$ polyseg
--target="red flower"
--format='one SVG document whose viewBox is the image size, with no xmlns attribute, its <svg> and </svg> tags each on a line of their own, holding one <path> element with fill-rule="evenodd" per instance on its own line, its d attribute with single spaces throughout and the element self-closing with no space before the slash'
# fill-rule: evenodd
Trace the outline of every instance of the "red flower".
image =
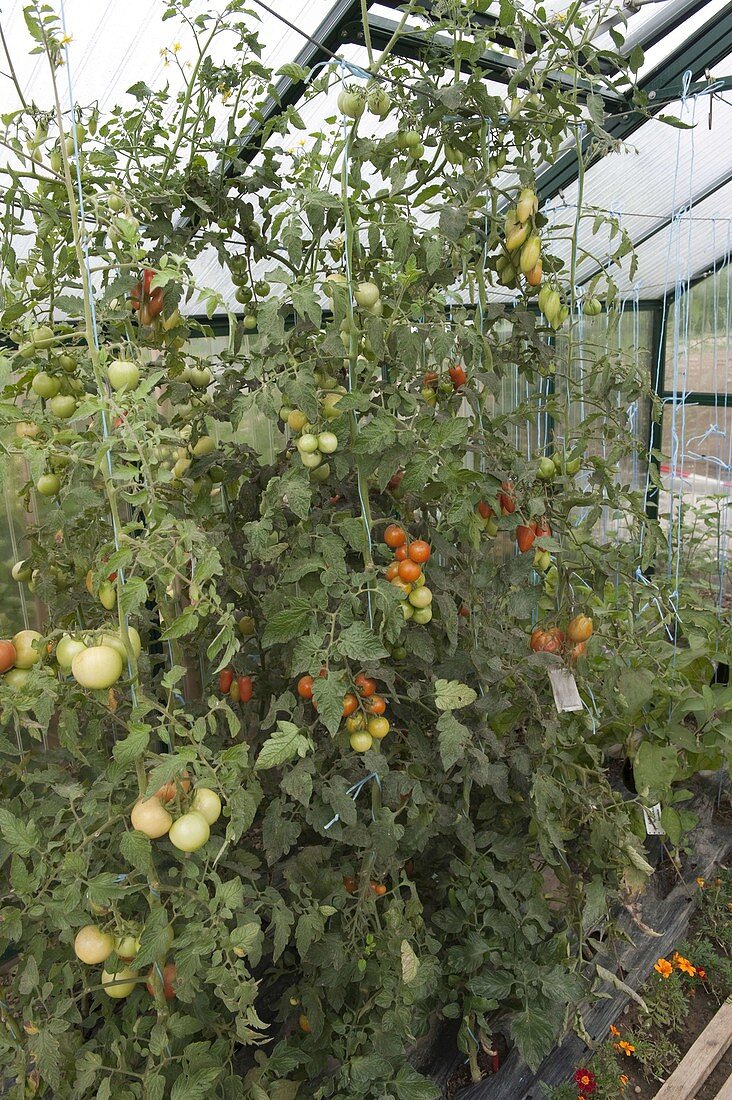
<svg viewBox="0 0 732 1100">
<path fill-rule="evenodd" d="M 574 1075 L 574 1081 L 582 1090 L 586 1096 L 595 1091 L 596 1087 L 596 1079 L 593 1072 L 585 1068 L 578 1068 Z"/>
<path fill-rule="evenodd" d="M 707 979 L 707 974 L 704 968 L 698 967 L 696 972 L 698 977 L 703 981 Z"/>
</svg>

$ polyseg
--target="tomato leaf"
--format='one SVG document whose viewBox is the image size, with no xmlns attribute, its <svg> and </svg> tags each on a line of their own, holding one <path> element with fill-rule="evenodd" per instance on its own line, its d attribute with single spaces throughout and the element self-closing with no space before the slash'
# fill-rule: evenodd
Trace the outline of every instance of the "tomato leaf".
<svg viewBox="0 0 732 1100">
<path fill-rule="evenodd" d="M 262 636 L 262 644 L 264 648 L 268 648 L 278 643 L 284 643 L 306 632 L 309 624 L 312 611 L 312 606 L 310 601 L 302 597 L 293 599 L 287 609 L 271 613 Z"/>
<path fill-rule="evenodd" d="M 440 716 L 437 725 L 439 736 L 440 755 L 446 772 L 463 758 L 466 747 L 470 740 L 470 730 L 456 719 L 451 713 L 447 712 Z"/>
<path fill-rule="evenodd" d="M 435 704 L 439 710 L 448 711 L 462 708 L 471 704 L 477 699 L 477 693 L 470 687 L 458 681 L 449 681 L 439 678 L 435 683 Z"/>
<path fill-rule="evenodd" d="M 356 622 L 342 631 L 338 639 L 337 646 L 338 651 L 345 657 L 361 662 L 365 662 L 384 659 L 390 655 L 374 632 L 364 623 Z"/>
<path fill-rule="evenodd" d="M 558 1012 L 548 1013 L 531 1008 L 527 1005 L 523 1011 L 514 1016 L 511 1022 L 511 1033 L 521 1054 L 531 1069 L 535 1071 L 543 1058 L 553 1047 L 561 1029 L 563 1014 Z"/>
<path fill-rule="evenodd" d="M 220 1080 L 221 1068 L 211 1067 L 196 1070 L 183 1077 L 179 1077 L 174 1084 L 170 1095 L 172 1100 L 205 1100 L 212 1095 L 212 1088 Z"/>
<path fill-rule="evenodd" d="M 431 1081 L 424 1077 L 407 1064 L 401 1068 L 394 1079 L 393 1085 L 400 1100 L 440 1100 L 443 1091 Z"/>
<path fill-rule="evenodd" d="M 0 809 L 0 833 L 11 851 L 21 856 L 29 856 L 37 846 L 38 838 L 35 822 L 26 823 L 18 819 L 8 809 Z"/>
<path fill-rule="evenodd" d="M 125 830 L 120 839 L 119 846 L 120 852 L 125 860 L 136 870 L 146 873 L 152 868 L 152 848 L 149 838 L 138 833 Z"/>
<path fill-rule="evenodd" d="M 402 980 L 406 985 L 410 984 L 416 979 L 420 964 L 419 960 L 410 944 L 408 940 L 402 939 L 400 948 Z"/>
<path fill-rule="evenodd" d="M 151 965 L 155 960 L 164 956 L 168 949 L 170 941 L 170 915 L 164 907 L 152 909 L 146 918 L 145 923 L 140 939 L 140 947 L 134 963 L 136 969 L 140 970 Z"/>
<path fill-rule="evenodd" d="M 255 767 L 259 770 L 267 769 L 284 763 L 298 755 L 304 757 L 313 747 L 311 739 L 307 736 L 303 735 L 297 726 L 289 722 L 281 721 L 269 739 L 263 745 L 256 762 Z"/>
</svg>

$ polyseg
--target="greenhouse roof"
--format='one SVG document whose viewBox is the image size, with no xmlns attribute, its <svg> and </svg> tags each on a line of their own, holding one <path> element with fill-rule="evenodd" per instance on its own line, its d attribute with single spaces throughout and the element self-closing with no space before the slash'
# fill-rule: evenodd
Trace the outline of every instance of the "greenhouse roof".
<svg viewBox="0 0 732 1100">
<path fill-rule="evenodd" d="M 726 89 L 732 85 L 732 4 L 714 0 L 663 0 L 653 3 L 635 0 L 618 8 L 602 25 L 596 43 L 611 48 L 611 27 L 625 36 L 624 53 L 641 45 L 646 55 L 638 74 L 639 86 L 649 94 L 650 111 L 679 118 L 688 129 L 671 128 L 657 117 L 649 119 L 606 96 L 607 130 L 623 146 L 591 163 L 584 176 L 583 205 L 610 211 L 637 248 L 637 270 L 626 261 L 614 275 L 624 296 L 657 300 L 724 262 L 729 255 L 732 218 L 732 144 L 728 140 L 730 117 Z M 87 0 L 66 0 L 61 8 L 71 41 L 69 85 L 64 88 L 65 106 L 98 104 L 103 111 L 125 101 L 128 88 L 135 83 L 182 85 L 189 43 L 175 21 L 162 21 L 164 7 L 141 0 L 88 4 Z M 310 67 L 335 55 L 363 67 L 366 55 L 360 43 L 361 0 L 252 0 L 251 8 L 258 16 L 264 64 L 276 71 L 293 60 Z M 31 43 L 24 25 L 23 0 L 14 0 L 0 22 L 18 80 L 27 99 L 43 106 L 49 101 L 50 87 L 42 58 L 27 54 Z M 579 195 L 576 152 L 569 147 L 538 178 L 544 211 L 561 238 L 560 227 L 574 217 Z M 596 276 L 613 248 L 607 228 L 593 238 L 591 216 L 581 226 L 576 280 L 579 286 Z M 503 94 L 515 61 L 498 43 L 483 66 L 493 94 Z M 335 114 L 336 87 L 309 102 L 302 112 L 308 133 L 320 129 L 325 118 Z M 195 274 L 233 303 L 233 288 L 215 258 L 203 255 Z M 388 35 L 400 11 L 398 2 L 368 4 L 373 36 Z M 428 23 L 432 0 L 424 0 L 422 15 L 410 17 L 406 53 L 417 51 Z M 280 103 L 297 102 L 305 88 L 282 76 L 278 85 Z M 19 106 L 14 88 L 7 80 L 0 84 L 0 108 L 5 114 Z M 552 1 L 535 9 L 556 20 L 568 4 Z M 569 260 L 569 244 L 559 240 L 554 250 Z M 498 5 L 477 19 L 495 22 Z M 281 108 L 273 98 L 267 109 L 273 112 Z M 373 123 L 388 133 L 387 123 Z"/>
</svg>

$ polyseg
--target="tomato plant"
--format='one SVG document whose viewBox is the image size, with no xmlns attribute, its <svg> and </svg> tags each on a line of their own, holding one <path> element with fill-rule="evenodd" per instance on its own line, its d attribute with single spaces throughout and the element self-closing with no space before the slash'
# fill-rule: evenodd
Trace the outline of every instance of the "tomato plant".
<svg viewBox="0 0 732 1100">
<path fill-rule="evenodd" d="M 19 105 L 5 116 L 12 196 L 4 206 L 5 262 L 0 324 L 5 340 L 0 426 L 10 459 L 7 489 L 25 520 L 23 558 L 2 565 L 20 594 L 0 645 L 0 857 L 7 886 L 0 904 L 0 951 L 8 951 L 11 994 L 0 1046 L 3 1085 L 68 1100 L 199 1095 L 433 1100 L 438 1090 L 404 1056 L 437 1015 L 459 1022 L 458 1043 L 478 1072 L 474 1037 L 489 1040 L 496 1010 L 532 1065 L 555 1043 L 570 1003 L 587 995 L 582 941 L 615 900 L 640 889 L 650 871 L 643 854 L 641 799 L 660 799 L 675 845 L 689 826 L 671 785 L 724 759 L 726 695 L 709 687 L 713 654 L 730 652 L 729 629 L 689 589 L 675 595 L 657 570 L 651 600 L 637 577 L 638 533 L 644 529 L 642 568 L 650 574 L 661 541 L 618 471 L 634 449 L 627 415 L 641 388 L 614 355 L 592 374 L 585 421 L 572 367 L 579 359 L 576 283 L 555 248 L 534 174 L 584 118 L 593 137 L 604 138 L 580 88 L 605 84 L 589 59 L 594 16 L 584 13 L 546 27 L 545 101 L 523 101 L 537 80 L 531 15 L 501 8 L 501 33 L 515 40 L 517 105 L 489 92 L 473 55 L 496 44 L 493 23 L 471 21 L 467 5 L 431 5 L 435 33 L 455 47 L 411 61 L 386 51 L 359 77 L 324 64 L 304 87 L 309 109 L 322 109 L 322 133 L 297 146 L 303 116 L 291 105 L 268 125 L 255 159 L 235 139 L 262 113 L 273 81 L 244 0 L 228 0 L 189 23 L 176 3 L 192 45 L 182 91 L 136 82 L 119 108 Z M 67 74 L 62 31 L 50 7 L 30 4 L 25 22 L 52 84 Z M 608 780 L 605 753 L 618 743 L 631 755 L 641 796 L 625 804 Z M 585 710 L 557 715 L 546 671 L 562 664 L 576 676 Z M 672 663 L 665 628 L 678 616 L 691 633 L 685 660 Z M 602 541 L 596 517 L 609 510 L 623 516 L 627 540 Z M 533 445 L 536 415 L 555 421 L 553 458 Z M 613 286 L 604 280 L 590 301 L 617 315 Z M 528 395 L 519 408 L 490 405 L 501 387 Z M 202 256 L 223 266 L 213 288 L 200 276 Z M 535 555 L 513 553 L 515 539 L 542 540 Z M 17 610 L 30 593 L 38 601 L 39 623 Z M 548 904 L 545 877 L 564 887 L 559 905 Z M 514 309 L 491 294 L 496 286 L 512 286 Z M 225 337 L 209 319 L 231 317 Z"/>
</svg>

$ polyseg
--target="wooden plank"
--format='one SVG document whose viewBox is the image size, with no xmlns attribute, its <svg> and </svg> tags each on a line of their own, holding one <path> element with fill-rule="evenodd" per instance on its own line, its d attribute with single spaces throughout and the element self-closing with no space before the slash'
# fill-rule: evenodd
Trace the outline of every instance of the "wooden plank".
<svg viewBox="0 0 732 1100">
<path fill-rule="evenodd" d="M 717 1094 L 715 1100 L 732 1100 L 732 1074 L 730 1076 Z"/>
<path fill-rule="evenodd" d="M 656 1100 L 692 1100 L 697 1090 L 704 1082 L 732 1044 L 732 997 L 726 1001 L 688 1051 L 678 1066 L 656 1094 Z"/>
<path fill-rule="evenodd" d="M 697 903 L 699 893 L 694 877 L 708 878 L 713 868 L 724 859 L 732 843 L 732 830 L 701 823 L 694 832 L 694 856 L 685 882 L 679 884 L 663 899 L 648 897 L 644 900 L 642 918 L 646 926 L 663 932 L 661 936 L 651 936 L 641 930 L 628 914 L 623 914 L 616 924 L 630 937 L 631 942 L 618 945 L 616 953 L 598 957 L 596 962 L 613 972 L 622 966 L 625 984 L 635 990 L 642 986 L 657 959 L 675 948 L 686 932 Z M 545 1100 L 546 1094 L 541 1085 L 557 1086 L 569 1080 L 574 1067 L 587 1061 L 594 1052 L 572 1031 L 542 1063 L 538 1071 L 532 1072 L 514 1048 L 509 1055 L 498 1074 L 459 1092 L 459 1100 Z M 592 1002 L 583 1012 L 583 1022 L 588 1034 L 596 1046 L 606 1039 L 610 1027 L 630 999 L 627 993 L 603 982 L 599 988 L 607 998 Z M 699 812 L 703 808 L 696 804 L 693 808 Z"/>
</svg>

